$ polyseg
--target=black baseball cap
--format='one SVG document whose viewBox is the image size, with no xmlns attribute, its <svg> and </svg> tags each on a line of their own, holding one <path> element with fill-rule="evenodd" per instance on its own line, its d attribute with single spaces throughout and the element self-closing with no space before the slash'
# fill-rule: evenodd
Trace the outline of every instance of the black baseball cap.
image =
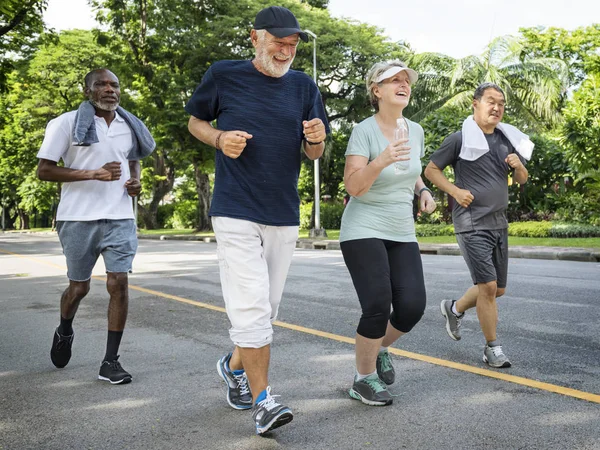
<svg viewBox="0 0 600 450">
<path fill-rule="evenodd" d="M 308 42 L 308 35 L 302 31 L 296 18 L 292 12 L 287 8 L 276 6 L 271 6 L 258 12 L 255 19 L 254 26 L 255 31 L 264 29 L 274 36 L 281 38 L 289 36 L 293 34 L 299 34 L 299 36 L 304 42 Z"/>
</svg>

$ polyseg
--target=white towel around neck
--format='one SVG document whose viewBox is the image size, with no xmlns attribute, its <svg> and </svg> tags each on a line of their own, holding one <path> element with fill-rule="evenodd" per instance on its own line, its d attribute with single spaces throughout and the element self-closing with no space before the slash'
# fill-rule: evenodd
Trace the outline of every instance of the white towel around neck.
<svg viewBox="0 0 600 450">
<path fill-rule="evenodd" d="M 472 114 L 463 122 L 462 129 L 462 144 L 459 157 L 469 161 L 474 161 L 489 151 L 489 146 L 483 132 L 479 126 L 475 121 Z M 514 147 L 517 152 L 526 160 L 530 160 L 533 151 L 534 145 L 527 135 L 523 133 L 515 127 L 509 124 L 500 123 L 496 126 L 506 137 Z"/>
</svg>

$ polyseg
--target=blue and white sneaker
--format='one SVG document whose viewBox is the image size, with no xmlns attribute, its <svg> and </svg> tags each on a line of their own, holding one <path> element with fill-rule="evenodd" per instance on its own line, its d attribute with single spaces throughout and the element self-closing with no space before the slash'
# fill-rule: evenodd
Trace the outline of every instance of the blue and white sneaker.
<svg viewBox="0 0 600 450">
<path fill-rule="evenodd" d="M 231 353 L 221 358 L 217 363 L 217 369 L 219 374 L 227 384 L 227 391 L 226 396 L 228 404 L 233 408 L 239 410 L 247 410 L 252 408 L 252 396 L 245 371 L 237 374 L 229 369 L 229 362 L 233 353 Z"/>
<path fill-rule="evenodd" d="M 258 398 L 256 404 L 254 405 L 252 414 L 256 427 L 256 432 L 258 435 L 262 435 L 286 424 L 293 420 L 293 415 L 291 409 L 278 403 L 274 399 L 275 396 L 270 395 L 271 389 L 269 385 Z"/>
</svg>

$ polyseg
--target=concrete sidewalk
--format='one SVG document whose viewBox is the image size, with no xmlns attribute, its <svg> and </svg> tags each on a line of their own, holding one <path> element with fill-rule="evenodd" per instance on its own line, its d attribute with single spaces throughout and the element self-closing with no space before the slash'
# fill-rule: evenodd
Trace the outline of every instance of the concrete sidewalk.
<svg viewBox="0 0 600 450">
<path fill-rule="evenodd" d="M 562 247 L 509 246 L 509 258 L 516 258 L 578 261 L 587 262 L 600 262 L 600 249 L 590 248 Z M 335 240 L 299 238 L 295 248 L 329 250 L 339 250 L 340 246 L 339 241 Z M 459 245 L 455 244 L 420 244 L 420 250 L 422 254 L 439 255 L 460 255 Z M 139 239 L 172 240 L 180 240 L 210 242 L 217 242 L 214 236 L 208 237 L 188 235 L 138 235 Z"/>
</svg>

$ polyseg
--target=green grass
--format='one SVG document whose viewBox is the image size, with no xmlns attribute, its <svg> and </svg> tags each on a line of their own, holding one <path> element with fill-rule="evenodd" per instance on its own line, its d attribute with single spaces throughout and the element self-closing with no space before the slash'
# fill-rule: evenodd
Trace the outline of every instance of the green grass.
<svg viewBox="0 0 600 450">
<path fill-rule="evenodd" d="M 535 246 L 558 247 L 572 247 L 595 248 L 600 248 L 600 238 L 539 238 L 509 237 L 509 245 L 514 246 Z M 140 235 L 185 235 L 208 236 L 214 236 L 214 232 L 199 232 L 189 229 L 159 229 L 157 230 L 140 230 Z M 432 237 L 421 237 L 417 239 L 420 243 L 443 244 L 453 244 L 457 242 L 454 236 L 436 236 Z M 328 237 L 323 239 L 335 240 L 339 239 L 339 230 L 326 230 Z M 26 231 L 33 232 L 47 232 L 52 230 L 49 228 L 37 228 Z M 309 230 L 300 230 L 299 235 L 300 238 L 309 238 Z"/>
<path fill-rule="evenodd" d="M 326 230 L 327 236 L 326 238 L 318 238 L 321 239 L 331 240 L 335 240 L 339 239 L 340 230 Z M 299 232 L 299 237 L 302 238 L 309 238 L 309 230 L 302 230 L 302 228 Z"/>
<path fill-rule="evenodd" d="M 49 227 L 47 228 L 32 228 L 25 230 L 6 230 L 6 232 L 50 232 L 53 230 Z"/>
<path fill-rule="evenodd" d="M 168 229 L 146 230 L 143 229 L 138 232 L 142 235 L 185 235 L 208 236 L 214 236 L 214 232 L 196 232 L 195 230 L 187 229 Z M 339 237 L 339 230 L 326 230 L 327 234 L 327 238 L 322 239 L 326 239 L 337 240 Z M 300 238 L 309 238 L 309 230 L 300 230 L 299 235 Z"/>
<path fill-rule="evenodd" d="M 600 248 L 600 238 L 535 238 L 513 237 L 509 237 L 509 245 L 514 246 L 530 246 L 569 247 Z M 455 244 L 456 240 L 454 236 L 436 236 L 432 237 L 419 237 L 418 240 L 420 243 L 443 244 Z M 327 234 L 327 239 L 335 240 L 339 239 L 339 230 L 326 230 Z M 309 230 L 300 230 L 299 238 L 309 238 Z"/>
<path fill-rule="evenodd" d="M 197 232 L 192 229 L 161 229 L 149 230 L 141 229 L 138 234 L 145 235 L 189 235 L 208 236 L 212 236 L 215 234 L 212 232 Z"/>
<path fill-rule="evenodd" d="M 600 238 L 537 238 L 509 237 L 509 245 L 514 246 L 538 246 L 561 247 L 571 247 L 600 248 Z M 140 230 L 140 234 L 157 235 L 183 235 L 214 236 L 213 232 L 197 232 L 187 229 L 178 230 L 168 229 L 160 230 Z M 432 237 L 421 237 L 417 239 L 420 243 L 443 244 L 455 244 L 456 240 L 454 236 L 436 236 Z M 335 240 L 339 239 L 339 230 L 326 230 L 327 234 L 327 238 L 321 238 L 324 239 Z M 300 238 L 309 238 L 309 230 L 300 230 L 299 235 Z"/>
<path fill-rule="evenodd" d="M 596 248 L 600 248 L 600 238 L 536 238 L 514 237 L 509 237 L 509 246 L 535 246 L 558 247 L 573 247 Z M 418 238 L 419 243 L 445 244 L 456 243 L 456 240 L 454 236 L 438 236 L 434 237 L 422 237 Z"/>
<path fill-rule="evenodd" d="M 513 237 L 509 237 L 509 245 L 520 246 L 528 246 L 571 247 L 600 248 L 600 238 L 535 238 Z"/>
</svg>

